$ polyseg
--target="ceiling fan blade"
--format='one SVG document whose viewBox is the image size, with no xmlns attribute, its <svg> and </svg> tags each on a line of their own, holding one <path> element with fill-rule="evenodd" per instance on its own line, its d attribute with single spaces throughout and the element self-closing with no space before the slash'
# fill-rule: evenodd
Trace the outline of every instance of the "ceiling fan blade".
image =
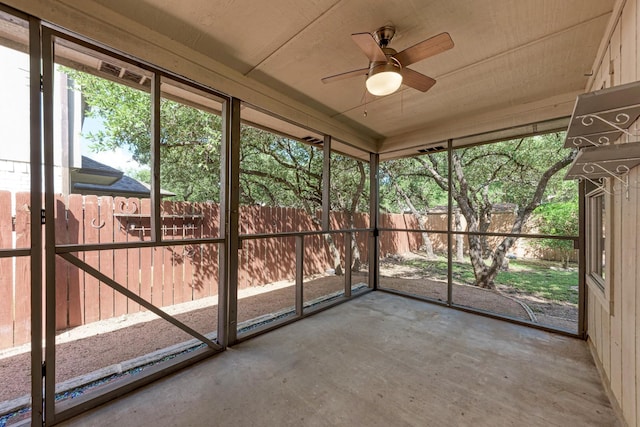
<svg viewBox="0 0 640 427">
<path fill-rule="evenodd" d="M 449 34 L 444 32 L 414 45 L 394 55 L 394 58 L 398 60 L 402 65 L 404 67 L 440 53 L 452 48 L 454 44 Z"/>
<path fill-rule="evenodd" d="M 324 83 L 330 83 L 336 81 L 367 74 L 369 72 L 369 68 L 362 68 L 364 69 L 359 69 L 323 78 L 320 80 Z"/>
<path fill-rule="evenodd" d="M 365 54 L 371 62 L 386 62 L 387 60 L 386 56 L 374 38 L 370 33 L 357 33 L 351 35 L 352 39 Z"/>
<path fill-rule="evenodd" d="M 402 83 L 413 88 L 425 93 L 427 91 L 437 82 L 432 78 L 407 68 L 403 68 L 401 71 L 403 78 Z"/>
</svg>

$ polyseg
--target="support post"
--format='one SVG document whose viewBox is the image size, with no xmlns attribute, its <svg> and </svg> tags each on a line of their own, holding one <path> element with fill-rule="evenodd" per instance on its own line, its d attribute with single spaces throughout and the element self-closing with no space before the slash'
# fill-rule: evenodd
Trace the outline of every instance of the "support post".
<svg viewBox="0 0 640 427">
<path fill-rule="evenodd" d="M 152 241 L 157 242 L 162 239 L 161 230 L 162 225 L 160 209 L 161 204 L 160 189 L 160 134 L 161 130 L 160 105 L 161 91 L 160 93 L 161 79 L 159 73 L 154 73 L 151 82 L 151 164 L 151 203 L 152 207 L 151 218 L 151 237 Z"/>
<path fill-rule="evenodd" d="M 239 183 L 240 159 L 240 111 L 241 101 L 236 98 L 231 98 L 229 112 L 227 117 L 228 121 L 228 137 L 226 138 L 228 146 L 226 166 L 228 171 L 226 200 L 227 204 L 225 208 L 226 214 L 226 237 L 227 245 L 225 266 L 227 278 L 226 288 L 227 314 L 227 345 L 233 345 L 237 340 L 237 302 L 238 280 L 238 265 L 240 244 L 239 235 L 239 197 L 240 187 Z"/>
<path fill-rule="evenodd" d="M 345 297 L 351 297 L 352 276 L 351 278 L 352 270 L 351 268 L 352 264 L 352 249 L 351 245 L 352 239 L 352 232 L 344 232 L 344 242 L 345 264 L 345 274 L 344 293 Z"/>
<path fill-rule="evenodd" d="M 44 174 L 45 226 L 45 300 L 45 338 L 46 342 L 45 353 L 45 424 L 53 424 L 55 419 L 55 363 L 55 334 L 56 312 L 55 261 L 55 229 L 54 210 L 55 206 L 54 191 L 54 110 L 53 92 L 54 78 L 54 36 L 49 28 L 42 28 L 42 76 L 43 124 L 44 150 L 43 154 Z M 42 370 L 41 367 L 31 375 L 36 375 Z M 41 347 L 41 342 L 35 344 Z M 40 246 L 33 249 L 40 250 Z M 32 315 L 36 313 L 32 310 Z"/>
<path fill-rule="evenodd" d="M 220 163 L 221 167 L 220 174 L 220 211 L 219 236 L 225 239 L 224 244 L 218 244 L 218 324 L 217 328 L 218 336 L 218 343 L 225 349 L 228 344 L 228 303 L 229 287 L 227 259 L 228 259 L 228 230 L 229 182 L 230 166 L 229 162 L 231 125 L 231 101 L 226 101 L 222 107 L 222 134 L 221 138 Z"/>
<path fill-rule="evenodd" d="M 31 344 L 31 386 L 32 410 L 31 425 L 43 425 L 43 378 L 41 374 L 43 361 L 42 342 L 43 333 L 42 328 L 42 228 L 40 217 L 42 206 L 42 173 L 41 168 L 42 162 L 41 139 L 41 94 L 40 90 L 41 78 L 41 53 L 40 21 L 32 17 L 29 19 L 30 91 L 30 168 L 31 239 L 30 263 L 31 273 Z"/>
<path fill-rule="evenodd" d="M 586 211 L 586 183 L 580 180 L 578 189 L 579 221 L 578 254 L 578 287 L 579 291 L 578 306 L 578 327 L 577 334 L 584 339 L 587 332 L 587 320 L 585 315 L 587 308 L 587 302 L 586 271 L 586 223 L 585 219 Z"/>
<path fill-rule="evenodd" d="M 370 227 L 372 230 L 369 241 L 369 287 L 375 290 L 378 290 L 379 272 L 379 181 L 378 177 L 379 161 L 379 155 L 371 152 L 369 165 L 370 167 Z"/>
<path fill-rule="evenodd" d="M 323 231 L 330 231 L 330 207 L 331 173 L 331 141 L 332 139 L 330 135 L 325 135 L 323 146 L 323 170 L 322 177 L 323 181 L 322 192 L 322 217 L 321 219 Z"/>
<path fill-rule="evenodd" d="M 296 264 L 296 274 L 295 278 L 296 294 L 295 308 L 297 316 L 303 316 L 304 296 L 303 288 L 304 272 L 304 236 L 298 234 L 295 238 Z"/>
<path fill-rule="evenodd" d="M 453 272 L 453 268 L 452 264 L 453 260 L 453 234 L 452 236 L 453 228 L 453 201 L 452 192 L 453 188 L 452 179 L 452 157 L 453 143 L 451 138 L 447 142 L 447 155 L 448 165 L 447 170 L 448 192 L 448 203 L 447 240 L 447 257 L 448 261 L 447 266 L 447 305 L 452 307 Z"/>
</svg>

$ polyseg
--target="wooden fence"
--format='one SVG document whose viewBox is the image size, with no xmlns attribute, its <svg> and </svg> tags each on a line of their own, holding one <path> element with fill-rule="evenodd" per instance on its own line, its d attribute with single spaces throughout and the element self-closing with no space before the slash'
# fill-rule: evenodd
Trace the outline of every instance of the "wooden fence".
<svg viewBox="0 0 640 427">
<path fill-rule="evenodd" d="M 88 264 L 153 304 L 162 307 L 195 300 L 217 294 L 219 244 L 195 244 L 185 245 L 80 252 L 73 254 Z M 55 237 L 57 245 L 150 241 L 150 199 L 72 195 L 55 197 Z M 139 305 L 60 257 L 56 257 L 55 279 L 56 287 L 56 329 L 60 330 L 140 311 Z M 30 260 L 28 256 L 0 258 L 0 350 L 30 342 Z M 239 255 L 239 288 L 257 286 L 281 280 L 293 279 L 295 275 L 295 237 L 281 237 L 243 240 Z M 163 240 L 219 237 L 219 206 L 211 203 L 163 202 L 161 208 Z M 273 207 L 242 207 L 240 213 L 241 234 L 264 234 L 280 232 L 319 230 L 319 224 L 300 209 Z M 30 194 L 0 191 L 0 249 L 30 248 Z M 333 265 L 327 239 L 323 235 L 305 236 L 305 274 L 323 273 Z M 368 249 L 368 232 L 354 233 L 362 261 L 366 264 Z M 331 219 L 333 229 L 346 227 L 346 215 L 332 212 Z M 356 214 L 353 228 L 368 228 L 368 215 Z M 344 234 L 331 234 L 335 243 L 344 261 Z M 12 203 L 16 209 L 12 215 Z"/>
<path fill-rule="evenodd" d="M 15 258 L 0 258 L 0 350 L 28 342 L 30 338 L 30 324 L 31 320 L 30 299 L 30 257 L 17 257 Z M 13 198 L 11 193 L 6 191 L 0 191 L 0 249 L 19 248 L 30 248 L 30 193 L 17 193 Z M 12 202 L 15 203 L 16 218 L 12 218 Z"/>
<path fill-rule="evenodd" d="M 156 306 L 164 307 L 217 295 L 219 244 L 195 244 L 81 252 L 74 255 Z M 71 195 L 55 197 L 55 244 L 95 244 L 150 241 L 150 199 Z M 60 330 L 140 311 L 139 305 L 87 273 L 56 256 L 55 280 L 56 286 L 56 329 Z M 26 343 L 30 340 L 30 261 L 28 256 L 0 258 L 0 350 Z M 238 264 L 239 289 L 295 278 L 295 237 L 242 239 Z M 220 206 L 212 203 L 163 202 L 161 206 L 162 236 L 164 240 L 208 238 L 219 237 Z M 291 208 L 250 206 L 240 208 L 240 233 L 244 235 L 320 230 L 319 218 L 312 218 L 303 210 Z M 30 248 L 30 194 L 0 191 L 0 249 Z M 326 234 L 305 236 L 305 275 L 321 273 L 334 266 Z M 423 233 L 381 232 L 380 237 L 380 255 L 384 256 L 415 251 L 423 245 Z M 412 215 L 384 214 L 380 218 L 381 228 L 419 229 L 417 221 Z M 355 232 L 354 236 L 362 263 L 367 263 L 369 232 Z M 331 213 L 332 229 L 349 229 L 345 213 Z M 446 250 L 446 234 L 430 233 L 436 251 Z M 339 233 L 330 235 L 344 263 L 344 235 Z M 352 228 L 369 228 L 368 214 L 356 214 Z M 446 218 L 429 218 L 430 228 L 446 230 Z"/>
</svg>

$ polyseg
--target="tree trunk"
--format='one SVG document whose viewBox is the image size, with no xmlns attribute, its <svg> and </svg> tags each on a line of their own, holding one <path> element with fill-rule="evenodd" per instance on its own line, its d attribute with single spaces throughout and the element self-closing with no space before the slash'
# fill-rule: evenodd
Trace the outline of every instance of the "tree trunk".
<svg viewBox="0 0 640 427">
<path fill-rule="evenodd" d="M 417 211 L 414 211 L 414 216 L 417 217 L 419 226 L 422 231 L 423 229 L 422 236 L 423 244 L 421 248 L 426 254 L 427 259 L 435 259 L 436 257 L 434 251 L 432 242 L 430 239 L 429 234 L 425 231 L 427 227 L 426 226 L 426 220 L 424 219 L 424 215 L 420 215 Z"/>
<path fill-rule="evenodd" d="M 479 230 L 482 234 L 488 232 L 492 222 L 492 214 L 493 206 L 488 195 L 488 188 L 486 185 L 481 192 L 482 196 L 479 208 Z M 490 247 L 488 238 L 485 234 L 481 236 L 482 254 L 484 260 L 491 258 L 493 256 L 493 252 Z"/>
<path fill-rule="evenodd" d="M 346 212 L 348 225 L 349 230 L 354 228 L 354 218 L 366 181 L 366 176 L 364 166 L 362 162 L 356 162 L 359 175 L 359 181 L 356 190 L 353 194 L 349 208 L 350 209 Z M 351 271 L 360 271 L 361 267 L 361 255 L 356 240 L 355 233 L 352 233 L 351 245 L 352 253 L 352 266 L 345 266 L 345 268 L 351 268 Z"/>
<path fill-rule="evenodd" d="M 464 236 L 462 235 L 456 235 L 456 261 L 459 262 L 463 262 L 464 260 Z"/>
<path fill-rule="evenodd" d="M 517 240 L 513 237 L 506 237 L 491 254 L 491 265 L 487 266 L 483 258 L 484 254 L 481 236 L 475 235 L 469 235 L 469 253 L 476 280 L 476 286 L 491 289 L 495 289 L 494 281 L 502 265 L 507 252 Z M 454 171 L 459 184 L 459 192 L 454 193 L 454 197 L 467 221 L 469 231 L 476 232 L 480 229 L 479 225 L 486 225 L 490 224 L 490 212 L 485 207 L 484 212 L 489 214 L 489 217 L 481 218 L 479 222 L 471 202 L 469 185 L 466 180 L 460 159 L 454 151 L 451 158 Z M 540 204 L 544 192 L 551 177 L 571 162 L 576 154 L 575 150 L 564 158 L 558 161 L 543 173 L 539 181 L 533 196 L 526 206 L 518 209 L 516 219 L 511 229 L 511 234 L 519 234 L 535 208 Z"/>
<path fill-rule="evenodd" d="M 355 233 L 352 233 L 352 243 L 351 241 L 352 249 L 352 263 L 351 270 L 354 272 L 359 272 L 361 269 L 362 264 L 361 261 L 361 256 L 357 242 Z"/>
<path fill-rule="evenodd" d="M 476 235 L 469 235 L 469 252 L 471 263 L 473 268 L 476 281 L 475 280 L 475 285 L 482 288 L 491 289 L 495 289 L 494 279 L 497 274 L 497 269 L 493 269 L 485 264 L 483 257 L 483 249 L 480 236 Z"/>
<path fill-rule="evenodd" d="M 476 281 L 476 286 L 486 289 L 495 289 L 495 285 L 494 280 L 497 275 L 498 271 L 491 271 L 491 269 L 487 269 L 487 271 L 482 274 Z"/>
<path fill-rule="evenodd" d="M 391 179 L 396 193 L 404 199 L 409 209 L 418 222 L 419 228 L 423 231 L 422 234 L 423 243 L 421 248 L 426 254 L 427 259 L 435 259 L 436 257 L 433 249 L 433 245 L 427 232 L 426 221 L 424 217 L 417 209 L 409 196 L 397 183 L 392 175 L 391 171 L 387 170 L 387 173 Z"/>
<path fill-rule="evenodd" d="M 456 246 L 456 262 L 463 262 L 464 258 L 464 236 L 461 234 L 456 234 L 455 238 Z M 456 208 L 454 215 L 454 231 L 462 231 L 461 215 L 459 210 Z"/>
<path fill-rule="evenodd" d="M 340 254 L 337 248 L 332 234 L 324 234 L 323 237 L 327 243 L 329 247 L 330 254 L 333 260 L 332 264 L 331 266 L 337 276 L 343 275 L 343 270 L 341 264 L 341 259 Z M 307 209 L 307 214 L 310 216 L 313 223 L 321 227 L 321 221 L 316 215 L 312 215 Z"/>
<path fill-rule="evenodd" d="M 333 258 L 333 268 L 336 276 L 343 276 L 343 270 L 341 264 L 341 259 L 340 254 L 336 246 L 332 234 L 325 234 L 324 237 L 328 244 L 330 252 Z"/>
<path fill-rule="evenodd" d="M 421 163 L 443 190 L 451 190 L 453 198 L 467 221 L 469 231 L 473 233 L 488 229 L 491 220 L 490 211 L 484 208 L 484 214 L 489 213 L 488 218 L 478 214 L 478 209 L 489 206 L 486 185 L 484 190 L 472 188 L 466 178 L 461 158 L 456 150 L 451 155 L 452 171 L 457 184 L 450 187 L 448 181 L 437 169 L 435 162 L 429 163 L 425 161 Z M 505 238 L 496 250 L 491 253 L 492 264 L 488 267 L 483 258 L 484 254 L 482 240 L 479 235 L 469 235 L 469 253 L 476 280 L 476 285 L 490 289 L 495 287 L 494 280 L 504 260 L 506 253 L 516 239 L 509 237 Z M 575 158 L 577 150 L 572 150 L 568 155 L 554 164 L 545 171 L 538 182 L 534 195 L 526 205 L 518 207 L 516 220 L 511 229 L 511 234 L 519 234 L 533 211 L 540 203 L 545 190 L 550 179 Z M 482 191 L 483 200 L 474 206 L 475 196 L 478 191 Z M 493 179 L 488 182 L 494 182 L 500 169 L 493 172 Z"/>
</svg>

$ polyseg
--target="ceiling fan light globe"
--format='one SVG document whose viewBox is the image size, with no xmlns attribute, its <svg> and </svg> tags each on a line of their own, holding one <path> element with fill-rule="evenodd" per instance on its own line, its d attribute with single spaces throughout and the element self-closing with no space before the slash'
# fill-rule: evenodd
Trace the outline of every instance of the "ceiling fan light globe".
<svg viewBox="0 0 640 427">
<path fill-rule="evenodd" d="M 374 69 L 366 81 L 366 88 L 372 95 L 379 96 L 385 96 L 396 92 L 400 87 L 402 83 L 402 76 L 396 67 L 390 66 L 382 66 L 378 72 Z"/>
</svg>

